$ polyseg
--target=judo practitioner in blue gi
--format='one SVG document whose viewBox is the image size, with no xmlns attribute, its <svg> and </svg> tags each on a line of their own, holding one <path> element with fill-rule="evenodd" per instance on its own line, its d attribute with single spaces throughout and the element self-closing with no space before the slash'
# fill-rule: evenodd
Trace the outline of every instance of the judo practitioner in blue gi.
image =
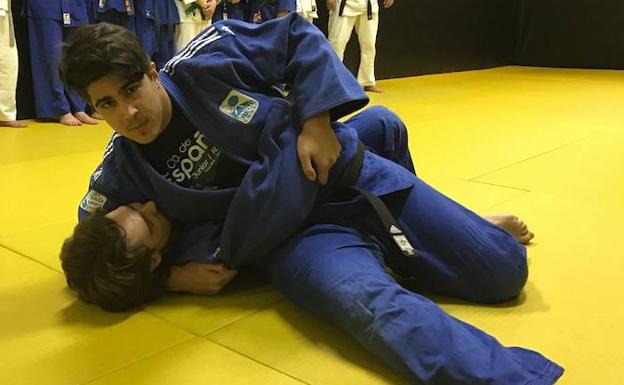
<svg viewBox="0 0 624 385">
<path fill-rule="evenodd" d="M 249 22 L 256 23 L 258 24 L 266 21 L 285 16 L 289 13 L 296 11 L 296 0 L 248 0 L 249 14 Z"/>
<path fill-rule="evenodd" d="M 66 48 L 60 67 L 64 81 L 90 100 L 116 132 L 79 208 L 82 221 L 63 246 L 62 258 L 69 285 L 85 300 L 118 310 L 150 299 L 149 289 L 175 275 L 163 268 L 162 258 L 168 238 L 167 218 L 184 231 L 170 254 L 216 264 L 226 282 L 234 269 L 248 265 L 263 266 L 269 271 L 274 285 L 291 301 L 352 334 L 361 344 L 416 384 L 553 384 L 564 370 L 538 353 L 526 349 L 505 347 L 487 334 L 448 315 L 427 298 L 402 288 L 388 271 L 415 280 L 423 289 L 472 301 L 492 304 L 518 296 L 527 279 L 526 250 L 518 241 L 528 241 L 530 235 L 518 220 L 511 218 L 505 229 L 479 216 L 432 189 L 408 170 L 409 156 L 397 116 L 380 107 L 342 123 L 335 120 L 363 107 L 368 101 L 357 82 L 336 57 L 320 32 L 299 16 L 295 14 L 258 25 L 229 21 L 217 23 L 195 38 L 158 73 L 126 30 L 108 25 L 83 27 Z M 357 133 L 369 144 L 390 154 L 400 165 L 363 148 Z M 288 100 L 272 87 L 279 82 L 293 85 Z M 109 66 L 108 56 L 120 58 Z M 109 47 L 102 53 L 97 43 Z"/>
<path fill-rule="evenodd" d="M 249 11 L 247 5 L 247 0 L 222 0 L 217 4 L 212 20 L 214 22 L 221 20 L 240 20 L 244 21 L 248 20 L 249 16 Z"/>
<path fill-rule="evenodd" d="M 28 18 L 28 24 L 31 66 L 34 89 L 35 108 L 37 118 L 49 118 L 58 119 L 63 124 L 70 125 L 95 124 L 98 122 L 85 113 L 86 101 L 81 98 L 74 92 L 65 89 L 58 75 L 58 63 L 61 56 L 63 40 L 73 28 L 89 22 L 87 5 L 86 0 L 30 0 L 25 3 L 23 11 Z"/>
<path fill-rule="evenodd" d="M 134 20 L 135 10 L 134 0 L 88 0 L 91 12 L 92 12 L 91 19 L 94 22 L 106 22 L 122 26 L 134 32 L 135 28 Z"/>
<path fill-rule="evenodd" d="M 175 40 L 175 26 L 180 23 L 179 14 L 176 6 L 173 0 L 134 0 L 134 4 L 136 9 L 135 20 L 135 32 L 140 38 L 146 54 L 156 64 L 157 68 L 161 68 L 176 53 Z"/>
</svg>

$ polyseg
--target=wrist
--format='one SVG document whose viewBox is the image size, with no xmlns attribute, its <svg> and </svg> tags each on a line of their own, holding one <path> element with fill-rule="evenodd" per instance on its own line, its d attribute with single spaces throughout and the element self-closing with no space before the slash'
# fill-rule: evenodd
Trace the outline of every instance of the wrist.
<svg viewBox="0 0 624 385">
<path fill-rule="evenodd" d="M 313 116 L 307 120 L 303 124 L 303 130 L 307 130 L 326 129 L 331 127 L 330 124 L 329 112 L 324 112 Z"/>
<path fill-rule="evenodd" d="M 167 291 L 176 292 L 185 291 L 184 284 L 184 277 L 183 279 L 184 272 L 183 268 L 179 266 L 171 266 L 170 270 L 170 274 L 168 278 L 166 283 L 166 287 Z"/>
</svg>

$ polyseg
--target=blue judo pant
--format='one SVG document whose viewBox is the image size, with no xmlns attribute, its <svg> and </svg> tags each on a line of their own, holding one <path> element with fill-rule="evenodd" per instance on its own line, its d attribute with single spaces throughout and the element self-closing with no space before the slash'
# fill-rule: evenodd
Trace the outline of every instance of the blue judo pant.
<svg viewBox="0 0 624 385">
<path fill-rule="evenodd" d="M 141 16 L 141 18 L 137 17 L 135 22 L 136 28 L 136 32 L 139 37 L 144 48 L 145 53 L 156 65 L 158 69 L 163 68 L 166 63 L 176 54 L 175 43 L 175 26 L 172 24 L 157 24 L 152 20 Z"/>
<path fill-rule="evenodd" d="M 526 385 L 553 384 L 564 370 L 535 351 L 514 347 L 504 347 L 493 337 L 451 316 L 430 300 L 401 286 L 384 268 L 390 264 L 397 274 L 409 277 L 426 290 L 480 303 L 493 303 L 507 300 L 519 294 L 527 279 L 526 250 L 512 235 L 436 191 L 414 175 L 414 188 L 382 197 L 414 247 L 419 250 L 419 257 L 406 257 L 393 252 L 377 235 L 372 211 L 363 208 L 348 220 L 339 224 L 325 223 L 312 225 L 279 249 L 271 267 L 271 275 L 275 286 L 294 303 L 341 328 L 352 335 L 364 346 L 415 384 Z M 411 163 L 407 148 L 407 131 L 398 117 L 385 108 L 371 108 L 348 122 L 358 130 L 364 143 L 380 154 L 392 148 L 397 152 L 383 154 L 408 167 Z"/>
<path fill-rule="evenodd" d="M 36 113 L 38 118 L 55 118 L 68 113 L 85 111 L 87 104 L 76 92 L 65 89 L 58 73 L 58 65 L 62 51 L 62 42 L 72 28 L 64 28 L 62 22 L 55 20 L 28 17 L 28 21 L 32 78 L 33 82 Z"/>
<path fill-rule="evenodd" d="M 134 15 L 129 15 L 124 12 L 120 12 L 116 10 L 112 9 L 104 12 L 97 12 L 97 22 L 105 22 L 116 25 L 121 26 L 135 33 L 135 26 Z"/>
</svg>

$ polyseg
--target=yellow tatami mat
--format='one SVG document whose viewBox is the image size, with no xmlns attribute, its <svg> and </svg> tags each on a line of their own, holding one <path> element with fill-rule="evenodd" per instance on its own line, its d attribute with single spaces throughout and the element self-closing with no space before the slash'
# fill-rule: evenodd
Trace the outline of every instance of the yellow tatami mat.
<svg viewBox="0 0 624 385">
<path fill-rule="evenodd" d="M 495 335 L 503 344 L 536 349 L 567 369 L 558 385 L 624 385 L 624 306 L 624 255 L 617 241 L 622 240 L 624 208 L 624 71 L 504 67 L 495 69 L 380 81 L 384 93 L 371 95 L 373 104 L 384 104 L 401 114 L 410 129 L 410 144 L 418 174 L 447 195 L 478 212 L 513 212 L 525 219 L 537 237 L 529 248 L 530 278 L 519 300 L 498 306 L 480 306 L 444 298 L 434 298 L 447 312 Z M 89 175 L 98 164 L 111 131 L 104 123 L 95 126 L 65 127 L 58 124 L 30 122 L 28 129 L 0 128 L 0 384 L 14 385 L 195 384 L 278 384 L 371 385 L 408 383 L 366 352 L 347 335 L 296 308 L 267 284 L 238 283 L 215 298 L 173 294 L 129 314 L 112 314 L 79 302 L 65 285 L 58 258 L 59 246 L 75 224 L 77 204 L 86 190 Z"/>
</svg>

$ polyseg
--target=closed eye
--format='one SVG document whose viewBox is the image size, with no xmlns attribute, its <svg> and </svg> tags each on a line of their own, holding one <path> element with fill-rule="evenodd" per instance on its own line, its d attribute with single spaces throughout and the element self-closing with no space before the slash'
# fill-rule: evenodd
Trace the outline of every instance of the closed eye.
<svg viewBox="0 0 624 385">
<path fill-rule="evenodd" d="M 151 235 L 152 234 L 153 234 L 154 225 L 153 222 L 144 216 L 143 217 L 143 218 L 148 226 Z"/>
<path fill-rule="evenodd" d="M 129 86 L 125 89 L 125 92 L 128 97 L 129 96 L 133 95 L 138 89 L 139 88 L 139 84 L 133 84 Z"/>
<path fill-rule="evenodd" d="M 129 206 L 128 206 L 129 208 L 138 213 L 145 222 L 149 230 L 150 234 L 153 234 L 154 226 L 153 222 L 139 211 Z"/>
</svg>

